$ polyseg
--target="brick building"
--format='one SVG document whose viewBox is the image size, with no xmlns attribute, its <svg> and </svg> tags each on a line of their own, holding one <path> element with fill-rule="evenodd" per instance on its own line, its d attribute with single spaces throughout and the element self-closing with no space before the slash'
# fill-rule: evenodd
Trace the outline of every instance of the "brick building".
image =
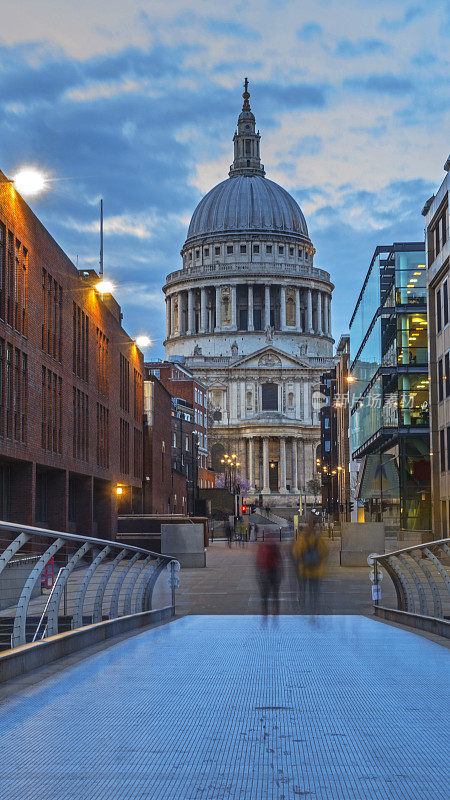
<svg viewBox="0 0 450 800">
<path fill-rule="evenodd" d="M 191 403 L 179 397 L 172 397 L 172 445 L 171 449 L 172 457 L 173 483 L 174 490 L 172 512 L 194 515 L 197 492 L 199 465 L 198 435 L 196 428 L 194 409 Z"/>
<path fill-rule="evenodd" d="M 144 382 L 144 460 L 143 507 L 144 513 L 161 514 L 171 513 L 174 504 L 173 499 L 172 456 L 171 450 L 172 442 L 172 398 L 170 393 L 154 375 L 150 374 Z"/>
<path fill-rule="evenodd" d="M 94 271 L 78 271 L 4 175 L 0 171 L 0 519 L 110 538 L 115 536 L 118 497 L 124 509 L 139 510 L 142 491 L 142 417 L 143 357 L 133 341 L 122 328 L 120 308 L 111 295 L 101 295 L 95 287 L 98 277 Z"/>
<path fill-rule="evenodd" d="M 213 474 L 208 467 L 208 437 L 207 406 L 207 388 L 203 383 L 193 376 L 192 372 L 181 364 L 177 362 L 157 361 L 159 362 L 146 362 L 145 367 L 146 375 L 154 374 L 174 397 L 178 397 L 191 404 L 194 412 L 194 429 L 197 434 L 198 442 L 198 482 L 199 488 L 211 488 L 214 484 Z"/>
</svg>

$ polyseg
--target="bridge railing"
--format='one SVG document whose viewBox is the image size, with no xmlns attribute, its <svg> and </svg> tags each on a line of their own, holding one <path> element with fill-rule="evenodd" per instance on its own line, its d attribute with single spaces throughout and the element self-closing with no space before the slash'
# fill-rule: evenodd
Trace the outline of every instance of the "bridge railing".
<svg viewBox="0 0 450 800">
<path fill-rule="evenodd" d="M 0 651 L 44 639 L 64 631 L 77 629 L 87 625 L 156 609 L 175 608 L 175 592 L 178 581 L 179 563 L 173 558 L 136 547 L 99 539 L 10 523 L 0 522 Z"/>
<path fill-rule="evenodd" d="M 373 567 L 372 581 L 373 585 L 374 609 L 376 615 L 405 621 L 406 617 L 417 627 L 450 637 L 450 537 L 405 548 L 385 554 L 374 554 L 370 557 Z M 397 609 L 391 609 L 382 605 L 378 597 L 381 592 L 381 580 L 383 576 L 383 568 L 390 577 L 394 586 L 397 598 Z"/>
</svg>

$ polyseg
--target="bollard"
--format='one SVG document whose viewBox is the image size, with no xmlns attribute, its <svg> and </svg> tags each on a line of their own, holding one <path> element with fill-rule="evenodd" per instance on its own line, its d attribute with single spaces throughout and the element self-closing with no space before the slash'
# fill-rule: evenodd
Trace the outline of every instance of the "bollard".
<svg viewBox="0 0 450 800">
<path fill-rule="evenodd" d="M 282 540 L 282 530 L 280 526 L 279 533 L 279 539 L 281 543 Z"/>
<path fill-rule="evenodd" d="M 262 532 L 262 538 L 264 542 L 265 539 L 265 530 L 263 527 Z"/>
</svg>

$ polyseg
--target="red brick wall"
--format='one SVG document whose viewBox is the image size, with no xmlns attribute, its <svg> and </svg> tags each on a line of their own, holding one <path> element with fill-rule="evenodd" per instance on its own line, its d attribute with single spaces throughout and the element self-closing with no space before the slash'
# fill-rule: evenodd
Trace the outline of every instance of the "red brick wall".
<svg viewBox="0 0 450 800">
<path fill-rule="evenodd" d="M 147 416 L 147 426 L 145 430 L 144 505 L 144 513 L 168 513 L 168 508 L 171 503 L 172 489 L 171 436 L 171 395 L 155 377 L 150 376 L 148 383 L 152 386 L 145 390 L 153 392 L 152 413 Z"/>
<path fill-rule="evenodd" d="M 74 529 L 68 520 L 68 482 L 66 472 L 109 482 L 111 495 L 107 511 L 104 503 L 102 518 L 94 523 L 92 513 L 86 513 L 80 522 L 86 534 L 91 534 L 95 527 L 113 534 L 115 530 L 115 484 L 122 483 L 140 490 L 142 483 L 142 462 L 138 460 L 136 476 L 133 450 L 135 428 L 142 434 L 142 411 L 141 400 L 135 418 L 134 399 L 134 368 L 143 375 L 143 356 L 121 326 L 120 309 L 110 296 L 101 297 L 89 282 L 80 279 L 76 268 L 14 189 L 0 172 L 0 221 L 14 236 L 28 251 L 28 329 L 26 333 L 14 330 L 5 320 L 5 277 L 3 283 L 4 302 L 0 304 L 0 338 L 27 356 L 28 364 L 27 384 L 26 442 L 15 441 L 13 436 L 7 437 L 5 426 L 5 367 L 3 363 L 2 415 L 0 413 L 0 461 L 11 459 L 17 494 L 11 504 L 10 517 L 16 521 L 34 522 L 35 511 L 34 478 L 35 465 L 59 472 L 49 472 L 52 506 L 49 510 L 48 526 L 51 519 L 61 527 Z M 42 324 L 43 318 L 42 269 L 62 287 L 62 333 L 61 361 L 42 350 Z M 43 366 L 62 381 L 61 443 L 56 453 L 42 447 L 42 370 Z M 87 396 L 89 453 L 87 459 L 73 458 L 73 387 Z M 75 376 L 73 370 L 73 302 L 88 316 L 88 361 L 85 379 Z M 109 339 L 109 397 L 97 390 L 97 327 Z M 109 411 L 109 466 L 101 467 L 97 465 L 97 401 Z M 130 399 L 129 410 L 121 410 L 119 400 L 119 363 L 121 352 L 129 362 L 130 381 L 129 390 Z M 125 474 L 120 471 L 119 432 L 120 418 L 129 425 L 129 471 Z M 28 470 L 19 466 L 19 460 L 30 465 Z"/>
</svg>

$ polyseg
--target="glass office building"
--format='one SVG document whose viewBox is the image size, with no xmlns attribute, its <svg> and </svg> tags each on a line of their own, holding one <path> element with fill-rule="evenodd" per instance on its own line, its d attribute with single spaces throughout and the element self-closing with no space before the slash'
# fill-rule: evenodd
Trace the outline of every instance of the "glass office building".
<svg viewBox="0 0 450 800">
<path fill-rule="evenodd" d="M 351 444 L 352 458 L 361 461 L 358 491 L 359 519 L 385 522 L 389 530 L 424 531 L 430 530 L 430 465 L 426 277 L 424 243 L 396 243 L 389 247 L 381 246 L 376 248 L 350 324 L 350 381 L 349 388 Z"/>
</svg>

